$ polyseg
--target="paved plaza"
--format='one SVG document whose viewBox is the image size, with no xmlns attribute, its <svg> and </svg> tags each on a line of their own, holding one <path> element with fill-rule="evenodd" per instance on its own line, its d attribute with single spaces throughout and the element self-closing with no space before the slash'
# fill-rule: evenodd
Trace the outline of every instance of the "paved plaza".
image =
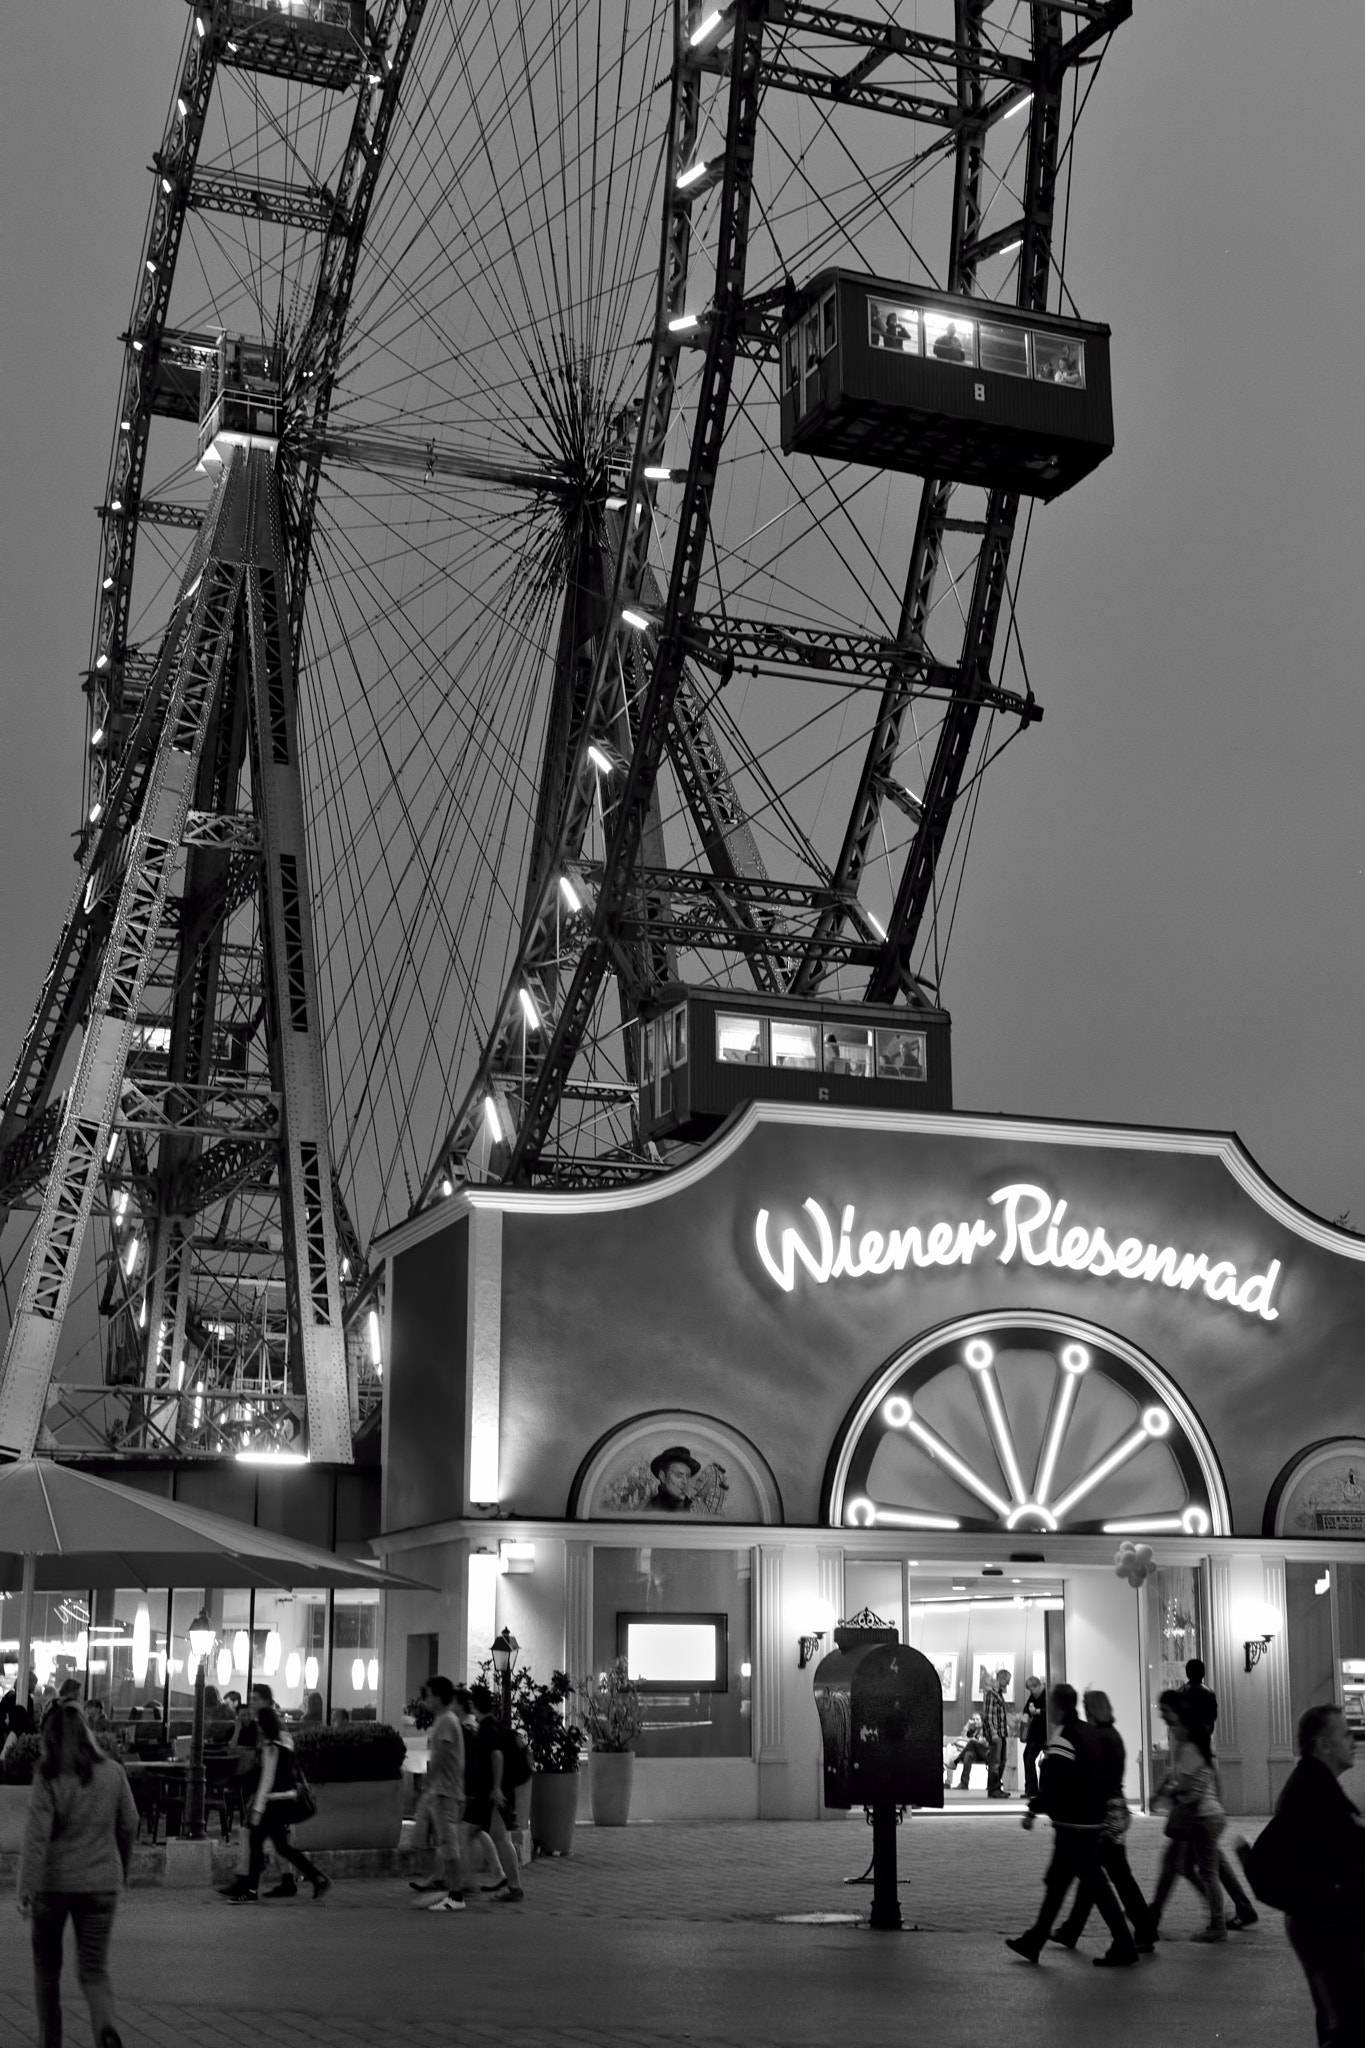
<svg viewBox="0 0 1365 2048">
<path fill-rule="evenodd" d="M 1049 1832 L 1023 1833 L 1016 1813 L 950 1820 L 915 1817 L 899 1833 L 904 1935 L 873 1935 L 865 1926 L 781 1924 L 781 1914 L 866 1912 L 871 1893 L 841 1884 L 865 1865 L 871 1832 L 859 1823 L 666 1826 L 578 1831 L 573 1858 L 535 1863 L 521 1908 L 475 1901 L 463 1915 L 425 1914 L 402 1878 L 338 1879 L 328 1897 L 232 1908 L 211 1893 L 140 1889 L 126 1895 L 115 1936 L 114 1971 L 126 2048 L 310 2048 L 322 2042 L 381 2048 L 536 2048 L 539 2043 L 760 2048 L 840 2043 L 1009 2044 L 1009 2048 L 1137 2048 L 1138 2043 L 1200 2048 L 1235 2039 L 1239 2048 L 1310 2048 L 1314 2035 L 1307 1993 L 1276 1914 L 1217 1948 L 1189 1944 L 1201 1915 L 1188 1886 L 1177 1891 L 1158 1953 L 1130 1972 L 1094 1971 L 1104 1932 L 1096 1919 L 1076 1955 L 1054 1947 L 1036 1970 L 1010 1956 L 1001 1941 L 1033 1917 Z M 0 2041 L 33 2041 L 26 1925 L 10 1911 L 0 1917 Z M 1138 1820 L 1130 1837 L 1133 1865 L 1149 1890 L 1160 1850 L 1160 1822 Z M 68 1973 L 68 2042 L 88 2040 L 84 2003 Z"/>
</svg>

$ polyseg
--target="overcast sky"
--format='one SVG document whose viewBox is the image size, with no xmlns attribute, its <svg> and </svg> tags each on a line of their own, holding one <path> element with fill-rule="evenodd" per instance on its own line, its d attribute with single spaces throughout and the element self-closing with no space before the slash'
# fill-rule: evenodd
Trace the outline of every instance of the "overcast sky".
<svg viewBox="0 0 1365 2048">
<path fill-rule="evenodd" d="M 1023 588 L 1024 647 L 1046 720 L 1017 742 L 985 791 L 947 979 L 959 1107 L 1236 1130 L 1273 1179 L 1311 1208 L 1365 1225 L 1360 1042 L 1365 981 L 1362 687 L 1362 372 L 1365 344 L 1362 124 L 1365 12 L 1356 1 L 1140 0 L 1115 42 L 1079 138 L 1068 272 L 1083 314 L 1112 325 L 1117 454 L 1098 474 L 1035 520 Z M 0 752 L 0 896 L 6 945 L 0 992 L 0 1059 L 9 1069 L 72 886 L 84 720 L 76 676 L 87 661 L 101 495 L 150 181 L 185 20 L 182 0 L 10 0 L 0 144 L 4 498 L 0 569 L 5 737 Z"/>
</svg>

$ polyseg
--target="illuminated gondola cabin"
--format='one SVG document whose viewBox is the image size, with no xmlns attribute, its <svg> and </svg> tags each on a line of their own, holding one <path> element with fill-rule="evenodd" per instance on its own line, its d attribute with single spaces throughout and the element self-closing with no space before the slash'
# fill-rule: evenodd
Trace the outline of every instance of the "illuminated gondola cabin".
<svg viewBox="0 0 1365 2048">
<path fill-rule="evenodd" d="M 939 477 L 1051 499 L 1078 482 L 1110 454 L 1114 444 L 1107 327 L 919 289 L 831 269 L 798 294 L 780 334 L 782 451 Z"/>
<path fill-rule="evenodd" d="M 699 1140 L 714 1132 L 734 1109 L 754 1099 L 898 1109 L 948 1110 L 952 1107 L 950 1019 L 944 1010 L 692 989 L 675 983 L 663 989 L 638 1020 L 641 1127 L 645 1137 Z"/>
</svg>

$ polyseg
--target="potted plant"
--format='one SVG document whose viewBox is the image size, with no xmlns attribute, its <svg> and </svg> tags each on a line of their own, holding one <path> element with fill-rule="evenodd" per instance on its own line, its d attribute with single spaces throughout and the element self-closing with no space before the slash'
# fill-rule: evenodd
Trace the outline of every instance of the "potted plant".
<svg viewBox="0 0 1365 2048">
<path fill-rule="evenodd" d="M 575 1689 L 593 1753 L 589 1788 L 593 1823 L 602 1826 L 625 1826 L 628 1821 L 633 1784 L 634 1744 L 643 1726 L 638 1689 L 630 1677 L 626 1659 L 620 1656 L 595 1680 L 581 1680 Z"/>
<path fill-rule="evenodd" d="M 403 1813 L 403 1768 L 407 1752 L 402 1732 L 382 1722 L 364 1722 L 336 1729 L 319 1723 L 294 1730 L 295 1754 L 316 1796 L 317 1814 L 295 1828 L 300 1846 L 306 1849 L 359 1848 L 395 1849 L 400 1841 Z"/>
<path fill-rule="evenodd" d="M 542 1855 L 571 1854 L 578 1799 L 579 1759 L 586 1740 L 582 1730 L 569 1721 L 565 1707 L 575 1693 L 572 1682 L 564 1671 L 553 1671 L 549 1685 L 537 1683 L 528 1669 L 514 1674 L 512 1689 L 512 1724 L 525 1740 L 532 1768 L 530 1825 L 534 1845 Z"/>
</svg>

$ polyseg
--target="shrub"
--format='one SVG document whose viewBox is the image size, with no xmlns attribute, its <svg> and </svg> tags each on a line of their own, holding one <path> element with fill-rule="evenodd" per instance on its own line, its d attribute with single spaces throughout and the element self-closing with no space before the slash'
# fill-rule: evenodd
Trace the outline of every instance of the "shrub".
<svg viewBox="0 0 1365 2048">
<path fill-rule="evenodd" d="M 626 1658 L 619 1657 L 596 1680 L 586 1679 L 576 1682 L 575 1691 L 592 1747 L 595 1751 L 620 1753 L 631 1750 L 643 1726 L 638 1688 L 630 1678 Z"/>
<path fill-rule="evenodd" d="M 31 1784 L 36 1771 L 40 1750 L 39 1738 L 35 1735 L 18 1736 L 0 1763 L 0 1784 L 21 1786 Z"/>
<path fill-rule="evenodd" d="M 389 1781 L 401 1778 L 407 1748 L 400 1731 L 382 1722 L 355 1723 L 341 1728 L 312 1723 L 292 1730 L 296 1755 L 311 1783 L 348 1783 Z"/>
<path fill-rule="evenodd" d="M 568 1721 L 565 1704 L 573 1697 L 574 1687 L 566 1672 L 554 1671 L 548 1685 L 537 1683 L 529 1669 L 521 1669 L 512 1674 L 512 1725 L 525 1741 L 533 1771 L 556 1773 L 576 1771 L 586 1740 L 582 1730 Z M 488 1659 L 479 1668 L 479 1675 L 498 1698 L 500 1685 Z"/>
</svg>

